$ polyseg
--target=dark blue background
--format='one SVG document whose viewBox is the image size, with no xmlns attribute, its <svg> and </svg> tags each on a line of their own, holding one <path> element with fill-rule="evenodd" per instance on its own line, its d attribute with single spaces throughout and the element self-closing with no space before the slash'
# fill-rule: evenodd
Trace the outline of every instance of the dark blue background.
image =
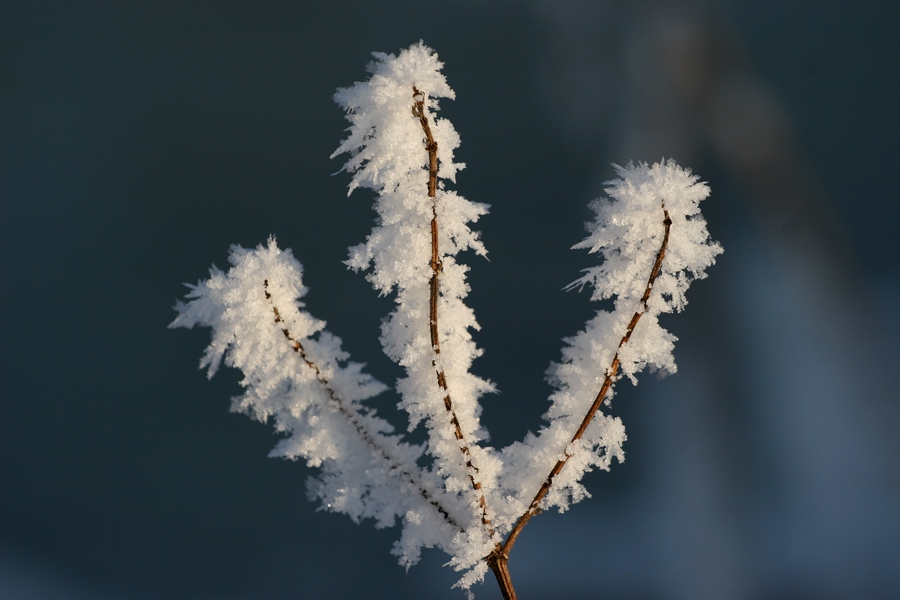
<svg viewBox="0 0 900 600">
<path fill-rule="evenodd" d="M 593 310 L 584 294 L 559 292 L 590 261 L 567 248 L 581 239 L 590 201 L 613 173 L 609 163 L 672 157 L 699 173 L 714 191 L 705 208 L 710 230 L 727 251 L 690 293 L 688 312 L 665 322 L 678 336 L 679 375 L 662 381 L 646 374 L 637 389 L 624 384 L 612 408 L 629 430 L 628 462 L 586 479 L 593 496 L 566 515 L 544 514 L 526 528 L 509 565 L 522 598 L 884 598 L 900 594 L 900 457 L 897 379 L 900 266 L 896 173 L 898 157 L 898 4 L 891 2 L 571 2 L 341 2 L 1 3 L 0 8 L 0 394 L 0 595 L 4 598 L 461 598 L 443 555 L 433 551 L 406 574 L 388 553 L 396 534 L 319 511 L 305 497 L 306 466 L 265 458 L 275 439 L 267 427 L 226 411 L 239 377 L 225 372 L 209 383 L 196 368 L 208 332 L 168 331 L 174 300 L 214 262 L 224 267 L 229 244 L 256 245 L 272 233 L 305 264 L 309 306 L 379 378 L 390 382 L 399 372 L 379 353 L 378 326 L 391 304 L 339 263 L 372 227 L 371 197 L 361 191 L 346 199 L 347 178 L 330 156 L 346 125 L 330 95 L 364 76 L 370 51 L 395 52 L 421 39 L 437 50 L 457 99 L 442 109 L 461 134 L 459 192 L 493 208 L 480 224 L 491 262 L 471 258 L 472 304 L 481 323 L 479 373 L 496 381 L 502 393 L 485 400 L 485 421 L 496 445 L 505 445 L 537 427 L 548 393 L 542 372 Z M 498 596 L 491 580 L 476 595 Z"/>
</svg>

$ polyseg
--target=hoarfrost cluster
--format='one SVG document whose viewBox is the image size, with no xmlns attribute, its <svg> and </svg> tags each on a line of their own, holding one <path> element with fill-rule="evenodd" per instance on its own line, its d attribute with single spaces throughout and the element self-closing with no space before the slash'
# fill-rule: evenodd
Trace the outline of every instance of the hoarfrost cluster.
<svg viewBox="0 0 900 600">
<path fill-rule="evenodd" d="M 619 419 L 592 409 L 592 402 L 607 402 L 621 373 L 632 381 L 644 367 L 672 374 L 674 337 L 659 325 L 658 314 L 683 310 L 687 286 L 713 264 L 722 247 L 710 240 L 698 205 L 710 192 L 695 176 L 672 161 L 616 167 L 619 177 L 607 185 L 608 198 L 592 203 L 597 218 L 588 225 L 588 236 L 576 246 L 602 258 L 571 286 L 593 286 L 593 300 L 613 299 L 613 311 L 599 311 L 581 332 L 565 340 L 561 361 L 547 371 L 554 388 L 543 428 L 505 449 L 490 448 L 480 418 L 479 398 L 495 386 L 470 372 L 471 362 L 481 354 L 470 334 L 480 326 L 466 303 L 468 267 L 457 260 L 460 252 L 487 253 L 472 224 L 488 212 L 488 205 L 471 202 L 445 187 L 465 165 L 453 161 L 460 139 L 451 122 L 437 117 L 439 99 L 454 99 L 435 53 L 420 42 L 395 56 L 375 52 L 368 80 L 338 91 L 334 99 L 345 110 L 351 127 L 333 156 L 348 155 L 343 169 L 351 175 L 349 191 L 365 187 L 375 191 L 376 225 L 365 241 L 349 250 L 348 267 L 363 272 L 379 294 L 394 296 L 396 307 L 382 324 L 381 342 L 386 354 L 406 371 L 395 384 L 412 429 L 424 425 L 429 436 L 425 445 L 408 444 L 367 402 L 388 388 L 348 360 L 339 339 L 305 309 L 301 265 L 288 250 L 280 249 L 273 238 L 253 250 L 232 246 L 228 271 L 212 268 L 209 278 L 191 287 L 172 327 L 209 326 L 213 336 L 200 364 L 211 377 L 222 363 L 242 371 L 244 393 L 233 401 L 233 409 L 273 425 L 283 436 L 271 455 L 303 460 L 320 471 L 309 483 L 309 495 L 328 510 L 345 513 L 355 521 L 372 518 L 378 528 L 403 524 L 393 551 L 405 567 L 416 563 L 423 547 L 440 547 L 462 575 L 458 585 L 466 589 L 503 561 L 519 529 L 539 509 L 565 509 L 589 495 L 579 482 L 585 472 L 623 460 L 624 427 Z"/>
</svg>

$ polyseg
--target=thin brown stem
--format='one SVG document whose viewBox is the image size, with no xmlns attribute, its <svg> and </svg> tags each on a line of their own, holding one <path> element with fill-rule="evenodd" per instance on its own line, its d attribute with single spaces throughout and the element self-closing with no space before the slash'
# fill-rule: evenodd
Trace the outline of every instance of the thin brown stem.
<svg viewBox="0 0 900 600">
<path fill-rule="evenodd" d="M 620 364 L 619 352 L 629 340 L 642 315 L 648 310 L 648 301 L 654 284 L 660 272 L 668 244 L 670 228 L 672 222 L 663 201 L 662 207 L 664 214 L 664 234 L 662 243 L 658 252 L 638 308 L 628 325 L 624 334 L 620 341 L 601 388 L 579 427 L 571 439 L 569 446 L 580 440 L 596 414 L 616 379 Z M 553 467 L 528 508 L 518 520 L 502 545 L 502 554 L 507 556 L 524 527 L 531 518 L 540 512 L 539 504 L 553 485 L 555 479 L 565 466 L 571 455 L 567 454 L 564 458 L 560 459 Z"/>
<path fill-rule="evenodd" d="M 380 444 L 359 419 L 357 414 L 346 405 L 334 389 L 330 382 L 323 374 L 317 364 L 309 358 L 303 345 L 289 331 L 277 307 L 274 303 L 268 290 L 268 279 L 264 283 L 264 293 L 272 308 L 275 322 L 292 348 L 306 365 L 313 371 L 317 380 L 323 387 L 332 403 L 341 415 L 345 417 L 375 454 L 381 457 L 390 465 L 390 469 L 417 489 L 422 497 L 435 508 L 445 521 L 459 531 L 464 529 L 453 519 L 447 511 L 419 481 L 392 456 L 384 446 Z"/>
<path fill-rule="evenodd" d="M 453 406 L 444 369 L 438 367 L 438 359 L 441 354 L 438 323 L 439 287 L 439 280 L 442 267 L 439 250 L 439 230 L 436 200 L 438 173 L 438 145 L 434 138 L 425 108 L 425 95 L 414 86 L 412 113 L 419 121 L 425 135 L 425 148 L 428 153 L 429 164 L 428 196 L 432 201 L 431 244 L 432 254 L 430 264 L 432 271 L 430 282 L 430 332 L 431 342 L 435 357 L 432 361 L 432 366 L 436 368 L 437 382 L 441 390 L 445 393 L 444 404 L 454 430 L 454 434 L 462 453 L 472 487 L 475 491 L 481 511 L 481 521 L 489 535 L 493 537 L 495 532 L 488 514 L 488 508 L 481 484 L 476 478 L 479 471 L 474 464 L 472 455 Z"/>
<path fill-rule="evenodd" d="M 508 555 L 500 550 L 495 550 L 487 559 L 490 568 L 494 574 L 500 588 L 504 600 L 517 600 L 517 596 L 514 588 L 508 568 Z"/>
</svg>

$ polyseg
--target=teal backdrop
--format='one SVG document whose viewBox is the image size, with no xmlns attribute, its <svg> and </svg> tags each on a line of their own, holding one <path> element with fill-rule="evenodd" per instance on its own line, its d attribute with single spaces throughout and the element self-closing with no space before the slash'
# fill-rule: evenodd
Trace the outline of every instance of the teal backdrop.
<svg viewBox="0 0 900 600">
<path fill-rule="evenodd" d="M 821 1 L 621 2 L 558 1 L 350 2 L 1 2 L 0 15 L 0 598 L 139 600 L 464 597 L 435 550 L 406 573 L 388 552 L 398 533 L 321 511 L 305 497 L 306 465 L 266 458 L 276 439 L 269 427 L 227 411 L 240 377 L 226 370 L 210 381 L 196 368 L 209 332 L 169 330 L 174 302 L 214 264 L 225 266 L 229 244 L 253 246 L 273 235 L 304 264 L 309 306 L 381 380 L 391 382 L 400 372 L 379 352 L 379 324 L 391 305 L 341 262 L 372 226 L 371 194 L 346 194 L 347 177 L 329 157 L 344 135 L 344 117 L 331 98 L 336 88 L 364 78 L 370 51 L 395 52 L 421 40 L 437 51 L 458 98 L 441 109 L 461 134 L 459 193 L 493 207 L 479 225 L 490 261 L 471 256 L 471 301 L 480 322 L 478 372 L 496 382 L 501 392 L 485 400 L 484 419 L 495 445 L 506 445 L 538 427 L 549 390 L 542 373 L 592 312 L 587 293 L 561 291 L 591 259 L 571 250 L 614 163 L 672 157 L 696 171 L 713 189 L 704 214 L 726 253 L 690 291 L 688 311 L 665 321 L 677 337 L 678 375 L 663 380 L 645 373 L 638 387 L 623 384 L 611 408 L 627 425 L 626 463 L 586 479 L 593 497 L 563 515 L 541 515 L 522 535 L 509 565 L 522 599 L 883 598 L 900 596 L 900 398 L 896 368 L 900 361 L 900 214 L 894 177 L 900 157 L 898 3 Z M 388 394 L 378 408 L 405 427 Z M 475 595 L 497 597 L 490 580 Z"/>
</svg>

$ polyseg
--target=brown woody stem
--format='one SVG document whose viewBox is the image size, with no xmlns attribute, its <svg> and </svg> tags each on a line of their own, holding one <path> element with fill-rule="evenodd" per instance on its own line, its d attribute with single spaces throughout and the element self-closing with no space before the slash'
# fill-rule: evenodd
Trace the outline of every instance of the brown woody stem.
<svg viewBox="0 0 900 600">
<path fill-rule="evenodd" d="M 504 600 L 517 600 L 517 596 L 514 588 L 508 568 L 508 562 L 509 556 L 500 549 L 496 549 L 487 559 L 488 565 L 494 574 L 500 588 Z"/>
<path fill-rule="evenodd" d="M 309 368 L 313 370 L 315 376 L 326 392 L 335 407 L 341 415 L 345 417 L 375 454 L 381 457 L 390 465 L 390 469 L 417 489 L 422 497 L 435 508 L 445 521 L 459 531 L 463 531 L 462 527 L 450 515 L 447 511 L 415 477 L 412 473 L 402 467 L 376 439 L 360 421 L 356 413 L 346 406 L 329 381 L 322 373 L 318 365 L 307 356 L 305 349 L 298 339 L 292 336 L 272 299 L 268 289 L 268 280 L 264 280 L 264 288 L 265 296 L 272 308 L 275 322 L 292 348 Z"/>
<path fill-rule="evenodd" d="M 660 272 L 667 248 L 672 221 L 663 201 L 662 206 L 664 214 L 664 234 L 662 243 L 657 255 L 640 302 L 640 307 L 634 314 L 626 329 L 625 333 L 619 343 L 612 362 L 606 372 L 606 376 L 601 388 L 579 427 L 570 442 L 569 446 L 581 439 L 616 379 L 620 364 L 619 353 L 621 349 L 629 340 L 642 315 L 648 310 L 648 301 L 654 284 Z M 568 461 L 571 455 L 567 454 L 554 465 L 554 466 L 528 508 L 518 520 L 501 547 L 502 555 L 507 556 L 523 528 L 532 517 L 541 512 L 539 505 Z"/>
<path fill-rule="evenodd" d="M 432 366 L 436 368 L 438 385 L 445 394 L 444 403 L 463 457 L 472 487 L 476 494 L 481 512 L 481 521 L 489 535 L 493 537 L 495 532 L 488 514 L 487 506 L 481 483 L 476 478 L 479 471 L 474 464 L 472 455 L 453 406 L 445 373 L 443 368 L 438 368 L 437 360 L 441 353 L 438 327 L 439 279 L 442 268 L 439 250 L 439 228 L 437 214 L 436 197 L 438 174 L 438 145 L 434 138 L 425 108 L 425 94 L 414 87 L 412 113 L 419 121 L 425 135 L 425 148 L 428 153 L 429 165 L 428 196 L 432 201 L 431 240 L 432 254 L 430 264 L 432 271 L 430 282 L 430 332 L 431 342 L 435 357 L 432 361 Z"/>
</svg>

